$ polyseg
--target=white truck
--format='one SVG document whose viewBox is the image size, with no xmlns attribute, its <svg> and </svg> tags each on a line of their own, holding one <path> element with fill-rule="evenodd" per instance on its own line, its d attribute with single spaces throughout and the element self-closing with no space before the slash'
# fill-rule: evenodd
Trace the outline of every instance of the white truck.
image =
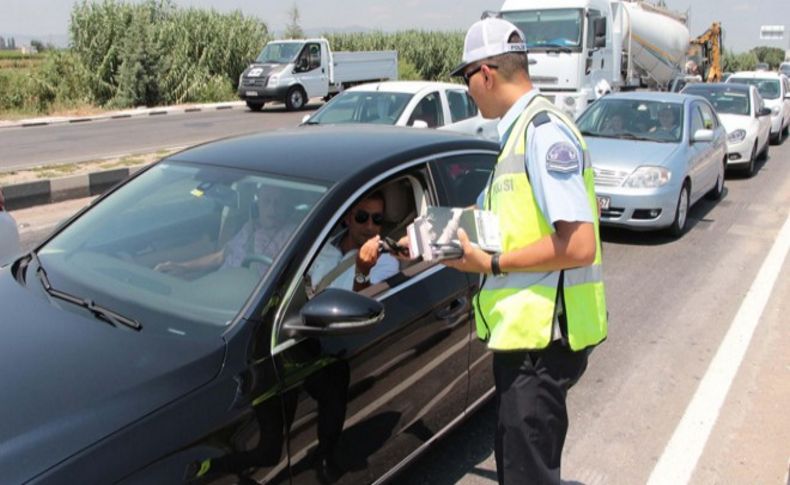
<svg viewBox="0 0 790 485">
<path fill-rule="evenodd" d="M 589 103 L 610 91 L 634 89 L 644 85 L 664 89 L 683 70 L 690 41 L 687 19 L 683 16 L 642 1 L 616 0 L 505 0 L 499 15 L 517 25 L 525 34 L 529 55 L 530 73 L 533 83 L 558 106 L 574 117 L 579 116 Z"/>
<path fill-rule="evenodd" d="M 348 87 L 366 82 L 398 79 L 398 60 L 396 51 L 333 52 L 325 38 L 289 40 L 268 42 L 254 63 L 249 66 L 239 77 L 238 95 L 254 111 L 259 111 L 267 101 L 279 101 L 284 102 L 288 110 L 300 110 L 310 98 L 319 97 L 328 98 Z"/>
</svg>

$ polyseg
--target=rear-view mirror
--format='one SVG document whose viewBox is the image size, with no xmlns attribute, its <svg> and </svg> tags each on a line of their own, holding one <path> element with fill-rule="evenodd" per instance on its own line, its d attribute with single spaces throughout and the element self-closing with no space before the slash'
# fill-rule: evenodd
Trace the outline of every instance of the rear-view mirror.
<svg viewBox="0 0 790 485">
<path fill-rule="evenodd" d="M 714 135 L 713 130 L 707 129 L 701 129 L 696 131 L 693 135 L 692 140 L 693 143 L 704 142 L 709 142 L 713 141 Z"/>
<path fill-rule="evenodd" d="M 412 124 L 413 127 L 418 128 L 428 128 L 429 126 L 427 122 L 423 120 L 415 120 Z"/>
<path fill-rule="evenodd" d="M 300 321 L 292 321 L 284 323 L 284 329 L 289 335 L 314 336 L 344 335 L 358 333 L 366 331 L 380 322 L 384 317 L 384 306 L 378 301 L 351 291 L 333 288 L 327 288 L 305 304 L 300 313 Z"/>
</svg>

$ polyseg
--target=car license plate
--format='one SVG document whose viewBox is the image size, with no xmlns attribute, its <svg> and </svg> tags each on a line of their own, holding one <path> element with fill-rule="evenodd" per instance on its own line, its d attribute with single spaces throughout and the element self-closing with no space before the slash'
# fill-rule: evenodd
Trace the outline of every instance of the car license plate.
<svg viewBox="0 0 790 485">
<path fill-rule="evenodd" d="M 258 95 L 259 94 L 255 91 L 246 91 L 246 96 L 250 96 L 254 97 Z"/>
<path fill-rule="evenodd" d="M 610 206 L 610 197 L 606 196 L 597 196 L 598 205 L 601 211 L 602 210 L 609 210 Z"/>
</svg>

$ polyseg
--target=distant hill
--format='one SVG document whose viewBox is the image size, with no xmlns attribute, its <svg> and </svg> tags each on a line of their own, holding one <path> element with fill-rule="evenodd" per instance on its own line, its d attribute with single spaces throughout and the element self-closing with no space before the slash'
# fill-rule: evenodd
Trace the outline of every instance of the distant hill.
<svg viewBox="0 0 790 485">
<path fill-rule="evenodd" d="M 59 48 L 63 48 L 68 46 L 68 41 L 69 39 L 67 34 L 42 34 L 38 35 L 19 33 L 10 33 L 0 32 L 0 34 L 7 42 L 9 38 L 14 38 L 15 42 L 18 47 L 25 46 L 29 46 L 32 40 L 38 40 L 46 44 L 50 43 Z"/>
</svg>

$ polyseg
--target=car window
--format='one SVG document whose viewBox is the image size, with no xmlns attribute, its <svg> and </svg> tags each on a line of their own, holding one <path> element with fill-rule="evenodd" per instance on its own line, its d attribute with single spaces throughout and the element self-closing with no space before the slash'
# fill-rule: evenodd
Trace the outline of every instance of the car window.
<svg viewBox="0 0 790 485">
<path fill-rule="evenodd" d="M 698 103 L 703 119 L 703 124 L 706 129 L 710 129 L 712 130 L 718 128 L 718 123 L 715 115 L 709 106 L 703 103 Z"/>
<path fill-rule="evenodd" d="M 770 100 L 779 98 L 781 89 L 780 84 L 778 79 L 754 78 L 745 78 L 737 77 L 739 78 L 730 77 L 727 82 L 751 85 L 756 86 L 760 94 L 764 99 L 768 99 Z"/>
<path fill-rule="evenodd" d="M 476 116 L 478 112 L 476 105 L 466 91 L 449 89 L 446 93 L 452 121 L 454 123 Z"/>
<path fill-rule="evenodd" d="M 335 97 L 311 117 L 307 123 L 314 124 L 369 123 L 394 125 L 400 117 L 412 96 L 406 93 L 355 91 L 348 91 Z"/>
<path fill-rule="evenodd" d="M 319 43 L 307 43 L 304 47 L 297 60 L 296 66 L 301 71 L 310 71 L 319 68 L 321 64 L 321 48 Z"/>
<path fill-rule="evenodd" d="M 692 107 L 691 112 L 691 123 L 690 136 L 692 136 L 699 130 L 704 129 L 705 126 L 702 114 L 699 109 L 699 105 L 695 103 Z"/>
<path fill-rule="evenodd" d="M 444 125 L 441 100 L 438 92 L 433 92 L 422 98 L 415 108 L 408 122 L 409 127 L 413 125 L 415 121 L 420 120 L 425 122 L 429 128 L 435 128 Z"/>
<path fill-rule="evenodd" d="M 467 207 L 475 204 L 479 195 L 485 187 L 496 162 L 496 155 L 481 155 L 467 155 L 451 157 L 432 162 L 431 169 L 447 200 L 448 205 L 454 207 Z"/>
<path fill-rule="evenodd" d="M 141 322 L 146 328 L 183 335 L 219 332 L 233 320 L 255 287 L 279 258 L 297 227 L 326 191 L 326 187 L 312 183 L 260 175 L 234 169 L 166 161 L 151 168 L 103 200 L 66 228 L 40 250 L 39 257 L 49 273 L 54 288 L 88 299 Z"/>
</svg>

